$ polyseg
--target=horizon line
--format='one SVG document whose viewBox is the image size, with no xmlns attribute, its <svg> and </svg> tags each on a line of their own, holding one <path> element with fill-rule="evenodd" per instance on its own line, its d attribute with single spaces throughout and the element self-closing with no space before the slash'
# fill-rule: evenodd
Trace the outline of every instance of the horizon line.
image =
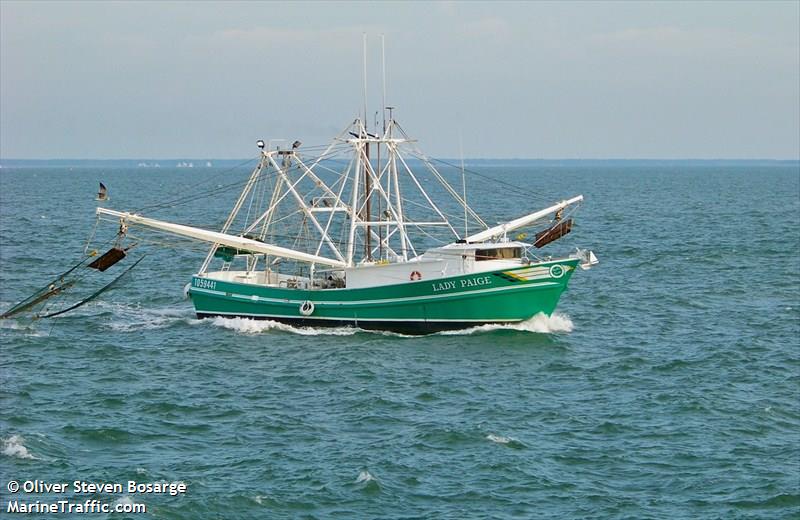
<svg viewBox="0 0 800 520">
<path fill-rule="evenodd" d="M 608 158 L 590 157 L 556 157 L 552 158 L 542 157 L 531 158 L 511 157 L 464 157 L 463 161 L 497 161 L 501 160 L 508 161 L 650 161 L 659 162 L 682 161 L 701 161 L 705 162 L 722 161 L 729 161 L 752 162 L 756 161 L 767 162 L 800 162 L 800 156 L 793 158 L 782 158 L 760 157 L 749 158 L 733 157 L 691 157 L 669 158 L 634 157 L 612 157 Z M 164 158 L 136 157 L 108 158 L 95 158 L 91 157 L 85 158 L 64 157 L 46 158 L 32 158 L 18 157 L 16 158 L 0 158 L 0 165 L 4 162 L 24 162 L 83 161 L 103 162 L 144 161 L 154 162 L 175 161 L 245 161 L 257 159 L 258 157 L 247 158 L 243 157 L 224 158 L 214 157 L 170 157 Z M 462 161 L 460 157 L 431 157 L 432 160 Z"/>
</svg>

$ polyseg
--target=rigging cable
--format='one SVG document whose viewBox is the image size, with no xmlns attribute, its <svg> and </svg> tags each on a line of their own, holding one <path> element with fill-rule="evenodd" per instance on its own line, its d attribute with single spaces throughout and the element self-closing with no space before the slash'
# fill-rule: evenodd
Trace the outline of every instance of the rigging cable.
<svg viewBox="0 0 800 520">
<path fill-rule="evenodd" d="M 154 212 L 169 207 L 185 204 L 243 187 L 249 180 L 249 178 L 224 185 L 218 186 L 212 190 L 200 193 L 190 194 L 186 196 L 163 201 L 141 207 L 133 211 L 137 213 L 145 211 L 149 211 Z M 195 189 L 200 186 L 216 179 L 221 176 L 256 160 L 254 157 L 245 161 L 216 175 L 194 185 L 191 189 Z M 327 154 L 316 156 L 308 156 L 309 158 L 321 160 L 330 157 L 334 157 L 342 151 L 334 149 Z M 266 178 L 277 175 L 277 172 L 263 172 L 259 175 L 259 179 Z"/>
</svg>

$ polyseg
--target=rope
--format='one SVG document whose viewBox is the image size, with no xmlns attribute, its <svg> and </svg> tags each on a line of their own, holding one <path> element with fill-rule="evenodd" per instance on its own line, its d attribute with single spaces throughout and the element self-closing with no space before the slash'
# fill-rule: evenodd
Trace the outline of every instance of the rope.
<svg viewBox="0 0 800 520">
<path fill-rule="evenodd" d="M 155 211 L 164 207 L 180 204 L 184 197 L 180 197 L 175 199 L 164 200 L 138 208 L 135 212 L 150 211 Z M 257 159 L 251 158 L 221 172 L 203 181 L 197 183 L 190 187 L 195 189 L 235 170 L 253 162 Z"/>
<path fill-rule="evenodd" d="M 133 212 L 140 213 L 147 211 L 152 213 L 167 207 L 182 205 L 229 191 L 245 186 L 249 179 L 245 179 L 220 186 L 211 190 L 196 194 L 191 194 L 184 196 L 171 199 L 167 199 L 138 208 Z M 194 190 L 215 180 L 222 176 L 253 162 L 258 158 L 252 158 L 246 160 L 188 188 Z M 338 155 L 342 151 L 338 149 L 336 145 L 328 154 L 305 156 L 310 160 L 321 160 Z M 258 180 L 267 179 L 278 174 L 276 172 L 265 169 L 263 173 L 259 174 Z"/>
<path fill-rule="evenodd" d="M 464 167 L 463 171 L 472 175 L 503 186 L 513 190 L 509 193 L 504 191 L 504 196 L 510 195 L 526 199 L 530 197 L 534 197 L 540 200 L 549 200 L 541 195 L 530 193 L 521 187 L 470 169 Z M 417 151 L 409 151 L 409 154 L 420 160 L 434 162 L 448 166 L 461 171 L 461 166 L 440 159 L 430 158 Z"/>
<path fill-rule="evenodd" d="M 96 256 L 92 254 L 85 254 L 81 260 L 71 268 L 57 277 L 43 288 L 35 292 L 30 296 L 15 306 L 7 313 L 12 311 L 18 307 L 17 313 L 24 309 L 19 309 L 20 306 L 33 299 L 42 291 L 47 289 L 55 283 L 61 281 L 64 289 L 59 291 L 51 297 L 49 297 L 42 301 L 43 304 L 42 309 L 43 313 L 63 297 L 70 288 L 81 282 L 84 278 L 93 273 L 88 269 L 70 280 L 64 281 L 66 276 L 80 267 Z M 106 246 L 118 240 L 118 234 L 101 245 Z M 41 302 L 36 302 L 33 306 Z"/>
</svg>

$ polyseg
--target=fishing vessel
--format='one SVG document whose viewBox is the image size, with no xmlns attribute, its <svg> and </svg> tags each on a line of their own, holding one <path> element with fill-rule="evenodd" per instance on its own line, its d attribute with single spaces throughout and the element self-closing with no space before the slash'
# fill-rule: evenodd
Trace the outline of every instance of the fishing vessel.
<svg viewBox="0 0 800 520">
<path fill-rule="evenodd" d="M 258 141 L 259 158 L 223 226 L 217 231 L 169 222 L 134 213 L 97 207 L 97 217 L 120 222 L 121 227 L 141 226 L 212 244 L 207 255 L 186 289 L 199 318 L 222 316 L 272 320 L 302 326 L 344 326 L 422 334 L 492 323 L 513 323 L 553 312 L 576 267 L 588 268 L 598 262 L 593 252 L 580 250 L 558 258 L 538 256 L 533 252 L 573 230 L 572 212 L 584 198 L 578 195 L 498 225 L 490 225 L 468 205 L 462 166 L 462 190 L 458 190 L 405 132 L 387 106 L 389 116 L 378 133 L 370 133 L 361 117 L 352 122 L 320 153 L 303 153 L 299 140 L 285 150 Z M 536 226 L 541 228 L 531 243 L 516 231 Z"/>
<path fill-rule="evenodd" d="M 111 249 L 102 255 L 88 246 L 80 262 L 0 316 L 5 318 L 40 307 L 36 317 L 54 317 L 87 304 L 114 285 L 142 259 L 118 275 L 104 273 L 122 260 L 138 242 L 126 245 L 130 227 L 148 228 L 211 244 L 207 255 L 185 290 L 199 318 L 223 316 L 271 320 L 302 326 L 345 326 L 419 334 L 466 328 L 484 324 L 507 324 L 525 321 L 538 314 L 551 315 L 577 267 L 588 269 L 599 262 L 592 251 L 578 249 L 564 256 L 540 255 L 540 249 L 573 231 L 574 213 L 584 199 L 580 194 L 500 224 L 491 225 L 467 203 L 466 169 L 427 157 L 394 117 L 394 107 L 386 106 L 385 81 L 380 126 L 376 115 L 372 132 L 367 125 L 366 35 L 364 39 L 364 111 L 326 146 L 305 147 L 297 140 L 287 150 L 259 140 L 257 162 L 219 231 L 156 219 L 139 213 L 97 207 L 97 220 L 112 220 L 120 226 Z M 51 300 L 71 290 L 89 276 L 101 287 L 74 303 L 53 311 Z M 107 191 L 102 184 L 97 200 L 107 200 Z M 527 242 L 525 229 L 534 230 L 533 240 Z M 208 197 L 221 196 L 221 190 L 209 190 Z M 176 167 L 191 167 L 193 163 L 181 162 Z"/>
</svg>

